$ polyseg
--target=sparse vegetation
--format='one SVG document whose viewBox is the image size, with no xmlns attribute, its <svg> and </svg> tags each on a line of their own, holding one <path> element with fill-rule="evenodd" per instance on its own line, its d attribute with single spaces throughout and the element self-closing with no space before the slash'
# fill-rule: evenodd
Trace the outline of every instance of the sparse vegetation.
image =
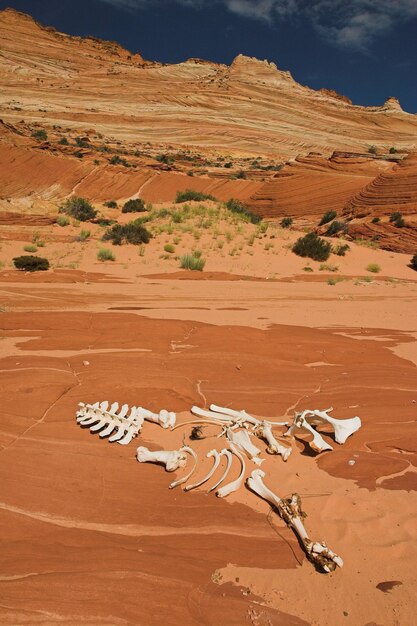
<svg viewBox="0 0 417 626">
<path fill-rule="evenodd" d="M 180 257 L 180 267 L 183 269 L 187 269 L 195 271 L 203 271 L 205 264 L 205 260 L 201 257 L 197 257 L 193 254 L 187 254 Z"/>
<path fill-rule="evenodd" d="M 310 266 L 306 266 L 302 268 L 304 272 L 310 272 L 310 273 L 314 271 L 312 267 Z"/>
<path fill-rule="evenodd" d="M 235 199 L 231 198 L 230 200 L 226 202 L 226 208 L 231 212 L 239 214 L 244 217 L 248 221 L 249 221 L 253 224 L 259 224 L 263 219 L 258 215 L 249 210 L 244 204 L 239 201 Z"/>
<path fill-rule="evenodd" d="M 110 158 L 109 163 L 112 165 L 122 165 L 125 167 L 131 167 L 129 162 L 125 159 L 116 154 L 117 155 L 114 155 Z"/>
<path fill-rule="evenodd" d="M 89 239 L 91 232 L 88 230 L 82 229 L 84 230 L 81 230 L 77 237 L 77 241 L 82 242 L 87 241 L 85 240 Z"/>
<path fill-rule="evenodd" d="M 377 147 L 374 145 L 370 145 L 368 149 L 368 153 L 371 154 L 376 155 L 377 153 Z"/>
<path fill-rule="evenodd" d="M 323 271 L 336 272 L 339 270 L 339 267 L 335 265 L 326 263 L 322 263 L 319 268 L 319 271 Z"/>
<path fill-rule="evenodd" d="M 94 208 L 89 201 L 83 198 L 74 196 L 66 200 L 64 204 L 60 207 L 59 212 L 69 215 L 79 221 L 89 221 L 95 218 L 97 214 L 97 212 Z"/>
<path fill-rule="evenodd" d="M 97 260 L 102 261 L 100 262 L 111 261 L 115 261 L 115 256 L 113 252 L 110 249 L 106 248 L 100 248 L 97 254 Z"/>
<path fill-rule="evenodd" d="M 22 256 L 13 258 L 13 262 L 17 270 L 32 272 L 39 271 L 45 271 L 49 269 L 50 265 L 48 259 L 32 255 Z"/>
<path fill-rule="evenodd" d="M 160 154 L 155 157 L 155 158 L 157 161 L 166 165 L 172 165 L 175 161 L 174 157 L 166 154 Z"/>
<path fill-rule="evenodd" d="M 332 248 L 332 252 L 338 256 L 345 256 L 347 251 L 351 250 L 350 249 L 350 246 L 347 244 L 340 244 L 335 247 Z"/>
<path fill-rule="evenodd" d="M 380 218 L 378 217 L 374 217 L 371 221 L 371 223 L 375 224 L 380 222 Z"/>
<path fill-rule="evenodd" d="M 173 254 L 175 251 L 175 246 L 171 244 L 165 244 L 164 247 L 164 251 L 170 254 Z"/>
<path fill-rule="evenodd" d="M 394 147 L 390 147 L 389 152 L 390 154 L 394 154 L 397 153 L 397 149 Z"/>
<path fill-rule="evenodd" d="M 323 215 L 319 223 L 319 226 L 324 225 L 327 223 L 328 223 L 334 219 L 337 215 L 337 212 L 333 210 L 329 210 Z"/>
<path fill-rule="evenodd" d="M 374 263 L 367 264 L 366 271 L 373 273 L 380 273 L 381 269 L 381 268 L 378 264 Z"/>
<path fill-rule="evenodd" d="M 61 137 L 61 138 L 58 142 L 59 145 L 65 145 L 65 146 L 69 145 L 68 139 L 65 137 Z"/>
<path fill-rule="evenodd" d="M 128 243 L 136 245 L 144 244 L 149 242 L 152 236 L 150 232 L 140 223 L 134 221 L 124 225 L 116 224 L 107 230 L 103 237 L 102 236 L 103 241 L 110 241 L 115 245 L 120 245 L 123 243 Z"/>
<path fill-rule="evenodd" d="M 348 226 L 346 222 L 335 220 L 330 224 L 330 225 L 326 232 L 326 236 L 332 236 L 339 233 L 344 232 L 345 234 L 348 230 Z"/>
<path fill-rule="evenodd" d="M 75 139 L 75 144 L 80 148 L 89 148 L 90 146 L 89 142 L 82 138 L 77 136 Z"/>
<path fill-rule="evenodd" d="M 145 212 L 145 205 L 143 199 L 139 198 L 135 198 L 137 199 L 131 199 L 126 202 L 123 206 L 122 211 L 122 213 L 141 212 Z"/>
<path fill-rule="evenodd" d="M 204 201 L 208 200 L 213 201 L 218 201 L 214 196 L 193 190 L 189 189 L 185 189 L 187 190 L 177 192 L 175 203 L 177 204 L 189 201 Z"/>
<path fill-rule="evenodd" d="M 33 244 L 28 244 L 30 245 L 25 245 L 23 249 L 27 252 L 33 253 L 37 251 L 37 246 Z"/>
<path fill-rule="evenodd" d="M 402 213 L 399 212 L 395 212 L 390 215 L 389 220 L 393 225 L 399 228 L 401 228 L 405 226 L 405 222 L 403 218 Z"/>
<path fill-rule="evenodd" d="M 59 215 L 56 220 L 56 222 L 59 226 L 63 227 L 68 226 L 70 222 L 69 218 L 65 215 Z"/>
<path fill-rule="evenodd" d="M 104 206 L 108 208 L 114 209 L 118 207 L 118 205 L 116 201 L 115 200 L 112 200 L 104 202 Z"/>
<path fill-rule="evenodd" d="M 280 225 L 283 228 L 289 228 L 293 223 L 293 218 L 291 217 L 285 217 L 281 220 Z"/>
<path fill-rule="evenodd" d="M 326 261 L 330 255 L 331 249 L 331 244 L 318 236 L 315 232 L 311 232 L 300 238 L 293 244 L 292 251 L 299 256 L 312 258 L 313 260 L 320 261 Z"/>
<path fill-rule="evenodd" d="M 417 251 L 413 256 L 410 262 L 410 265 L 413 270 L 417 271 Z"/>
<path fill-rule="evenodd" d="M 32 132 L 31 136 L 37 140 L 38 141 L 46 141 L 48 138 L 47 132 L 43 129 L 39 129 Z"/>
</svg>

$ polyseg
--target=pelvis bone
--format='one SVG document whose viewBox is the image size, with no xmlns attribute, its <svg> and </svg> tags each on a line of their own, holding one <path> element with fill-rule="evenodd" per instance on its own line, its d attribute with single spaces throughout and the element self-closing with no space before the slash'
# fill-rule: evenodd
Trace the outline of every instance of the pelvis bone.
<svg viewBox="0 0 417 626">
<path fill-rule="evenodd" d="M 310 447 L 316 452 L 318 453 L 322 452 L 326 450 L 331 450 L 334 448 L 325 441 L 321 435 L 311 426 L 305 418 L 305 414 L 309 411 L 305 411 L 300 413 L 296 413 L 293 423 L 284 435 L 286 437 L 292 436 L 295 429 L 302 429 L 306 430 L 312 434 L 312 440 L 308 442 Z"/>
<path fill-rule="evenodd" d="M 258 495 L 267 501 L 278 510 L 280 516 L 288 526 L 292 528 L 298 537 L 307 555 L 312 562 L 327 573 L 335 570 L 337 566 L 342 567 L 344 562 L 340 557 L 327 547 L 326 543 L 313 542 L 309 537 L 303 523 L 302 519 L 306 516 L 301 509 L 301 500 L 299 494 L 293 494 L 291 498 L 286 499 L 282 499 L 271 491 L 263 482 L 265 475 L 263 471 L 258 469 L 253 471 L 251 475 L 247 480 L 248 487 Z"/>
<path fill-rule="evenodd" d="M 305 411 L 304 416 L 308 423 L 315 426 L 320 424 L 327 423 L 333 427 L 336 442 L 339 444 L 344 444 L 349 437 L 361 428 L 361 420 L 358 416 L 344 420 L 336 419 L 328 415 L 334 408 L 330 408 L 323 411 L 317 410 L 309 411 Z"/>
<path fill-rule="evenodd" d="M 252 461 L 258 465 L 259 465 L 265 460 L 258 457 L 261 452 L 261 450 L 255 446 L 252 442 L 248 433 L 246 430 L 240 430 L 237 432 L 233 431 L 230 427 L 226 431 L 227 439 L 237 447 L 240 451 L 245 452 Z"/>
</svg>

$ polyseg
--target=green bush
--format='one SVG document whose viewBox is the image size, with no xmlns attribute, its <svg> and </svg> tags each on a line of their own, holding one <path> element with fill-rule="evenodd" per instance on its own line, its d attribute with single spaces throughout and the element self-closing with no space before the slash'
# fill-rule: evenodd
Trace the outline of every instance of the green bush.
<svg viewBox="0 0 417 626">
<path fill-rule="evenodd" d="M 399 228 L 401 228 L 405 226 L 405 222 L 401 213 L 399 212 L 395 212 L 390 215 L 389 220 L 395 226 Z"/>
<path fill-rule="evenodd" d="M 89 148 L 90 146 L 89 142 L 85 141 L 84 139 L 80 137 L 76 137 L 75 140 L 76 145 L 80 148 Z"/>
<path fill-rule="evenodd" d="M 97 211 L 93 207 L 89 201 L 83 198 L 74 196 L 66 200 L 64 204 L 60 207 L 59 212 L 69 215 L 79 221 L 88 221 L 93 219 L 97 216 Z"/>
<path fill-rule="evenodd" d="M 69 145 L 68 139 L 66 137 L 62 137 L 58 142 L 59 145 Z"/>
<path fill-rule="evenodd" d="M 25 245 L 23 249 L 27 252 L 33 253 L 37 251 L 37 246 L 33 244 L 28 244 L 30 245 Z"/>
<path fill-rule="evenodd" d="M 377 154 L 377 147 L 375 145 L 371 145 L 368 149 L 368 153 L 375 155 Z"/>
<path fill-rule="evenodd" d="M 189 201 L 203 201 L 207 200 L 216 201 L 216 198 L 209 194 L 207 194 L 189 189 L 185 189 L 187 190 L 177 192 L 175 203 L 181 203 Z"/>
<path fill-rule="evenodd" d="M 117 155 L 112 156 L 109 162 L 112 165 L 122 165 L 126 167 L 130 167 L 130 163 L 125 159 L 116 154 Z"/>
<path fill-rule="evenodd" d="M 59 215 L 56 220 L 56 222 L 59 226 L 64 227 L 68 225 L 69 225 L 70 221 L 68 217 L 64 215 Z"/>
<path fill-rule="evenodd" d="M 164 251 L 168 253 L 173 254 L 175 251 L 175 246 L 171 244 L 165 244 L 164 247 Z"/>
<path fill-rule="evenodd" d="M 328 236 L 332 236 L 338 233 L 343 232 L 347 232 L 348 230 L 348 225 L 344 222 L 336 220 L 330 224 L 330 225 L 325 234 Z"/>
<path fill-rule="evenodd" d="M 294 244 L 292 248 L 292 251 L 299 256 L 312 258 L 313 260 L 320 261 L 326 261 L 330 255 L 331 249 L 331 244 L 318 236 L 315 232 L 311 232 L 306 235 L 298 239 Z"/>
<path fill-rule="evenodd" d="M 389 150 L 390 155 L 391 154 L 395 154 L 397 151 L 395 147 L 391 147 Z"/>
<path fill-rule="evenodd" d="M 145 206 L 144 202 L 141 198 L 137 198 L 135 199 L 131 199 L 126 202 L 123 206 L 122 211 L 122 213 L 141 212 L 145 211 Z"/>
<path fill-rule="evenodd" d="M 111 261 L 115 261 L 115 256 L 111 250 L 107 248 L 102 248 L 98 251 L 97 256 L 97 260 L 102 261 L 100 262 Z"/>
<path fill-rule="evenodd" d="M 282 228 L 289 228 L 293 223 L 293 218 L 291 217 L 285 217 L 281 220 L 280 224 Z"/>
<path fill-rule="evenodd" d="M 88 238 L 89 240 L 90 234 L 91 234 L 89 230 L 86 230 L 82 229 L 76 239 L 81 242 L 86 241 Z"/>
<path fill-rule="evenodd" d="M 373 273 L 378 273 L 381 271 L 381 267 L 377 264 L 375 263 L 371 263 L 366 267 L 366 271 Z"/>
<path fill-rule="evenodd" d="M 375 224 L 380 222 L 380 218 L 378 217 L 374 217 L 371 221 L 371 223 Z"/>
<path fill-rule="evenodd" d="M 48 136 L 45 130 L 44 129 L 40 129 L 32 132 L 31 136 L 37 140 L 40 141 L 46 141 L 48 138 Z"/>
<path fill-rule="evenodd" d="M 411 268 L 417 271 L 417 251 L 413 256 L 410 262 L 410 264 Z"/>
<path fill-rule="evenodd" d="M 226 208 L 232 212 L 243 216 L 249 221 L 253 224 L 259 224 L 263 219 L 258 215 L 249 210 L 244 204 L 239 201 L 232 198 L 226 202 Z"/>
<path fill-rule="evenodd" d="M 16 269 L 30 272 L 39 271 L 45 271 L 49 269 L 50 265 L 48 259 L 36 256 L 30 255 L 25 256 L 21 256 L 13 258 L 13 262 L 16 268 Z"/>
<path fill-rule="evenodd" d="M 106 231 L 102 238 L 105 241 L 110 241 L 115 245 L 121 245 L 123 242 L 138 245 L 149 242 L 152 236 L 151 234 L 141 223 L 131 222 L 124 225 L 116 224 Z"/>
<path fill-rule="evenodd" d="M 180 267 L 183 269 L 187 269 L 195 271 L 203 271 L 205 264 L 205 260 L 192 254 L 188 254 L 180 257 Z"/>
<path fill-rule="evenodd" d="M 113 200 L 108 201 L 104 202 L 104 206 L 108 208 L 117 208 L 118 206 L 117 202 Z"/>
<path fill-rule="evenodd" d="M 332 252 L 338 256 L 345 256 L 347 251 L 351 250 L 350 249 L 350 246 L 347 244 L 339 244 L 339 245 L 332 249 Z"/>
<path fill-rule="evenodd" d="M 330 222 L 331 221 L 337 216 L 337 212 L 333 210 L 329 210 L 323 215 L 319 223 L 319 226 L 323 225 Z"/>
<path fill-rule="evenodd" d="M 160 154 L 155 157 L 155 159 L 159 162 L 168 165 L 172 165 L 175 161 L 174 157 L 171 156 L 166 154 Z"/>
</svg>

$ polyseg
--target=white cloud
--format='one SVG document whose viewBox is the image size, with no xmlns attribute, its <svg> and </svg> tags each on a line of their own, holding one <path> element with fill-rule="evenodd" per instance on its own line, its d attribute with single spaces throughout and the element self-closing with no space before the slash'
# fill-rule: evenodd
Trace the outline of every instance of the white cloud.
<svg viewBox="0 0 417 626">
<path fill-rule="evenodd" d="M 106 3 L 132 10 L 159 5 L 174 3 L 196 9 L 204 7 L 211 7 L 215 4 L 223 5 L 231 12 L 247 18 L 263 20 L 272 24 L 290 18 L 302 17 L 308 20 L 319 33 L 331 43 L 340 47 L 361 49 L 363 50 L 370 46 L 374 40 L 393 29 L 397 23 L 417 16 L 417 0 L 100 0 Z"/>
</svg>

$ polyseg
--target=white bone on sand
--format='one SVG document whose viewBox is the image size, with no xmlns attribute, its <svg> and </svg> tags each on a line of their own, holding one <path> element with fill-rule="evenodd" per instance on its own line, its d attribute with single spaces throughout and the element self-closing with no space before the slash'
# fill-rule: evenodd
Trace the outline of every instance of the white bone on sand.
<svg viewBox="0 0 417 626">
<path fill-rule="evenodd" d="M 213 457 L 214 461 L 212 467 L 206 476 L 202 479 L 196 483 L 189 485 L 184 488 L 184 491 L 189 491 L 198 487 L 202 485 L 210 479 L 218 467 L 220 462 L 221 455 L 214 448 L 207 453 L 207 458 Z"/>
<path fill-rule="evenodd" d="M 233 458 L 233 456 L 229 449 L 222 449 L 220 453 L 220 457 L 225 456 L 227 460 L 225 469 L 222 475 L 218 481 L 209 489 L 209 493 L 217 488 L 226 478 L 230 470 L 232 464 Z"/>
<path fill-rule="evenodd" d="M 245 461 L 243 457 L 240 453 L 236 446 L 232 443 L 230 443 L 230 449 L 241 462 L 241 471 L 239 477 L 234 481 L 223 486 L 216 492 L 216 496 L 221 497 L 226 497 L 232 493 L 238 490 L 242 484 L 244 478 L 245 470 Z"/>
<path fill-rule="evenodd" d="M 150 411 L 139 406 L 140 415 L 146 420 L 159 424 L 162 428 L 166 429 L 171 428 L 175 426 L 176 420 L 176 414 L 163 409 L 157 414 Z"/>
<path fill-rule="evenodd" d="M 265 460 L 259 458 L 261 450 L 254 445 L 251 441 L 248 432 L 245 430 L 241 430 L 236 432 L 229 428 L 226 431 L 227 439 L 237 447 L 240 451 L 245 452 L 248 457 L 255 463 L 259 465 Z"/>
<path fill-rule="evenodd" d="M 267 452 L 270 454 L 277 454 L 281 455 L 284 461 L 287 461 L 293 449 L 289 446 L 285 446 L 278 442 L 275 438 L 272 432 L 272 427 L 267 421 L 263 421 L 260 425 L 255 427 L 254 434 L 258 437 L 264 439 L 268 443 Z"/>
<path fill-rule="evenodd" d="M 309 446 L 316 452 L 318 453 L 322 452 L 326 450 L 333 450 L 333 447 L 325 441 L 321 435 L 309 424 L 305 418 L 305 414 L 310 411 L 304 411 L 295 414 L 293 423 L 284 435 L 286 437 L 292 436 L 294 429 L 305 429 L 313 435 L 313 439 L 310 441 L 308 441 Z"/>
<path fill-rule="evenodd" d="M 221 424 L 222 423 L 233 423 L 234 420 L 230 417 L 232 416 L 227 417 L 213 411 L 201 408 L 194 405 L 191 408 L 191 412 L 195 415 L 200 417 L 207 418 Z"/>
<path fill-rule="evenodd" d="M 173 482 L 169 485 L 169 488 L 172 489 L 188 481 L 189 478 L 191 477 L 195 470 L 197 466 L 198 460 L 198 458 L 196 454 L 192 448 L 188 446 L 184 446 L 179 450 L 189 454 L 193 457 L 194 461 L 194 463 L 193 467 L 189 473 L 185 476 Z"/>
<path fill-rule="evenodd" d="M 172 472 L 185 466 L 187 462 L 187 457 L 183 450 L 184 449 L 168 451 L 161 450 L 155 451 L 150 451 L 147 447 L 141 446 L 137 448 L 136 458 L 140 463 L 149 462 L 164 464 L 167 472 Z"/>
<path fill-rule="evenodd" d="M 305 412 L 305 418 L 310 425 L 317 425 L 327 423 L 333 427 L 336 442 L 339 444 L 344 444 L 349 437 L 361 428 L 361 420 L 358 416 L 346 419 L 335 419 L 327 414 L 333 410 L 332 406 L 331 408 L 322 411 L 318 410 L 314 410 Z"/>
<path fill-rule="evenodd" d="M 265 477 L 265 472 L 259 469 L 253 471 L 251 475 L 247 480 L 248 487 L 259 496 L 269 502 L 272 506 L 276 507 L 281 517 L 288 526 L 292 528 L 298 537 L 306 553 L 312 562 L 313 562 L 327 573 L 335 570 L 336 566 L 343 567 L 343 561 L 340 557 L 327 547 L 325 543 L 313 542 L 309 537 L 302 520 L 304 516 L 301 509 L 301 501 L 299 495 L 294 493 L 290 499 L 282 499 L 270 490 L 264 483 L 262 479 Z"/>
<path fill-rule="evenodd" d="M 261 424 L 264 420 L 255 417 L 249 414 L 244 410 L 237 411 L 226 407 L 222 407 L 211 403 L 210 408 L 212 412 L 221 414 L 228 415 L 238 420 L 242 420 L 254 425 Z M 290 423 L 288 421 L 280 422 L 273 422 L 268 419 L 268 423 L 272 425 L 286 426 Z"/>
</svg>

